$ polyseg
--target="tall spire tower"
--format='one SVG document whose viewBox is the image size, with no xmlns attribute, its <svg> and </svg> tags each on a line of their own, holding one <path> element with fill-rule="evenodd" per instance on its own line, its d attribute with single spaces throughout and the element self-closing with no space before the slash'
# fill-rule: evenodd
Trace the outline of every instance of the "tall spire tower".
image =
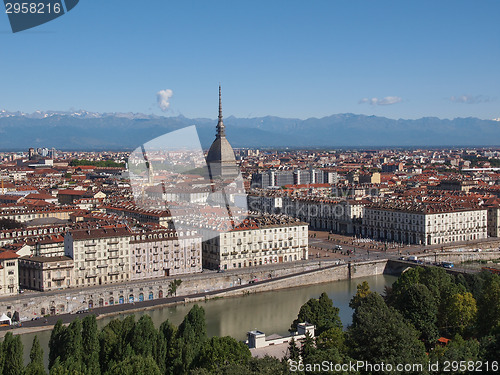
<svg viewBox="0 0 500 375">
<path fill-rule="evenodd" d="M 210 148 L 206 159 L 210 174 L 210 179 L 230 179 L 238 176 L 238 170 L 235 157 L 234 152 L 226 137 L 225 128 L 223 121 L 221 91 L 221 87 L 219 84 L 219 109 L 216 137 Z"/>
<path fill-rule="evenodd" d="M 223 122 L 222 107 L 221 90 L 221 86 L 219 83 L 219 108 L 218 123 L 216 127 L 217 128 L 217 132 L 216 137 L 218 138 L 227 136 L 225 134 L 225 127 Z"/>
</svg>

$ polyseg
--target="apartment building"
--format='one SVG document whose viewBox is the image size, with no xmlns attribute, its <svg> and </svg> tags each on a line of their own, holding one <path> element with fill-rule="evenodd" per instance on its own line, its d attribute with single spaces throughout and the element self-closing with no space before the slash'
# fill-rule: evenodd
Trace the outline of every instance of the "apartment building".
<svg viewBox="0 0 500 375">
<path fill-rule="evenodd" d="M 29 289 L 43 291 L 68 288 L 74 285 L 74 260 L 66 256 L 24 256 L 19 259 L 19 279 L 20 287 L 24 289 Z"/>
<path fill-rule="evenodd" d="M 19 291 L 19 282 L 18 261 L 19 255 L 15 252 L 11 250 L 0 251 L 0 296 L 3 296 L 17 294 Z"/>
<path fill-rule="evenodd" d="M 130 279 L 134 280 L 155 278 L 167 276 L 171 276 L 201 272 L 202 270 L 202 238 L 194 232 L 178 232 L 171 230 L 155 230 L 139 233 L 133 233 L 130 242 L 130 258 L 131 270 Z"/>
<path fill-rule="evenodd" d="M 211 239 L 203 242 L 203 264 L 205 268 L 227 270 L 268 264 L 293 262 L 308 259 L 308 224 L 295 219 L 280 215 L 264 215 L 262 216 L 253 216 L 246 219 L 234 229 L 227 231 L 221 231 Z"/>
<path fill-rule="evenodd" d="M 377 239 L 411 244 L 432 245 L 483 239 L 487 237 L 487 208 L 467 202 L 425 202 L 406 201 L 401 199 L 388 202 L 380 203 L 365 207 L 362 222 L 362 235 Z"/>
<path fill-rule="evenodd" d="M 66 233 L 64 241 L 65 255 L 73 259 L 75 270 L 74 274 L 75 282 L 75 286 L 99 285 L 120 282 L 128 281 L 130 276 L 130 246 L 129 244 L 132 234 L 128 227 L 118 225 L 91 229 L 83 229 L 71 230 Z"/>
</svg>

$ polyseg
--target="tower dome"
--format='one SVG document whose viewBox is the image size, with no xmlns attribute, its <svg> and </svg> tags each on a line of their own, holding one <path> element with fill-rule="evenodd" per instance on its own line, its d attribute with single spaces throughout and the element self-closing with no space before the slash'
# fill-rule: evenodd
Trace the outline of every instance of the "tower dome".
<svg viewBox="0 0 500 375">
<path fill-rule="evenodd" d="M 219 111 L 218 122 L 216 128 L 217 130 L 216 137 L 209 150 L 206 159 L 211 179 L 230 179 L 238 176 L 238 170 L 233 149 L 227 139 L 225 132 L 225 126 L 223 122 L 221 99 L 221 87 L 219 84 Z"/>
</svg>

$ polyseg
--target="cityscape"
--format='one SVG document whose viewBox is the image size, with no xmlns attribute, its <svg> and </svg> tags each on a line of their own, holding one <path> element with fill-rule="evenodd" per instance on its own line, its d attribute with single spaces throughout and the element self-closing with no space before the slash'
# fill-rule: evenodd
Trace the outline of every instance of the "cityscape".
<svg viewBox="0 0 500 375">
<path fill-rule="evenodd" d="M 181 2 L 81 2 L 77 0 L 17 1 L 6 1 L 0 20 L 2 46 L 0 94 L 0 375 L 146 375 L 498 374 L 500 353 L 500 149 L 498 3 L 493 0 L 422 2 L 325 1 Z"/>
</svg>

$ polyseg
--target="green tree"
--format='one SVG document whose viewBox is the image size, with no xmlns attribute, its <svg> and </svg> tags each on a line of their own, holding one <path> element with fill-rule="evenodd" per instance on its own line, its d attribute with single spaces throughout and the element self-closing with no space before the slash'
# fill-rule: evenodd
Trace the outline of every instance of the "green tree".
<svg viewBox="0 0 500 375">
<path fill-rule="evenodd" d="M 431 362 L 440 362 L 439 369 L 442 370 L 437 372 L 440 374 L 444 374 L 451 373 L 448 371 L 444 371 L 446 362 L 454 363 L 453 362 L 459 363 L 462 361 L 468 362 L 472 360 L 475 364 L 480 358 L 480 345 L 478 341 L 474 339 L 469 340 L 465 340 L 458 334 L 444 347 L 436 347 L 430 354 L 430 358 Z M 453 370 L 453 373 L 463 373 L 467 374 L 472 372 L 466 369 L 462 372 L 459 367 L 457 370 Z"/>
<path fill-rule="evenodd" d="M 25 375 L 45 375 L 46 373 L 44 368 L 43 357 L 43 350 L 39 342 L 38 338 L 35 334 L 32 345 L 30 353 L 30 362 L 26 368 Z"/>
<path fill-rule="evenodd" d="M 23 354 L 23 345 L 19 335 L 13 336 L 11 332 L 7 332 L 4 338 L 3 345 L 2 345 L 4 361 L 2 375 L 21 375 L 24 373 Z"/>
<path fill-rule="evenodd" d="M 452 334 L 457 333 L 462 335 L 467 331 L 471 331 L 472 327 L 475 323 L 477 314 L 477 308 L 476 301 L 470 292 L 463 293 L 457 293 L 450 297 L 447 307 L 447 320 L 449 325 L 448 329 Z"/>
<path fill-rule="evenodd" d="M 185 317 L 183 321 L 178 328 L 176 336 L 178 347 L 178 356 L 174 359 L 173 364 L 174 373 L 177 374 L 187 373 L 192 366 L 194 361 L 207 338 L 206 330 L 205 315 L 204 309 L 195 304 Z"/>
<path fill-rule="evenodd" d="M 316 344 L 318 349 L 325 350 L 336 348 L 340 353 L 344 353 L 346 350 L 345 341 L 345 337 L 344 333 L 342 329 L 338 327 L 333 327 L 326 331 L 325 331 L 316 337 Z"/>
<path fill-rule="evenodd" d="M 438 310 L 434 297 L 425 285 L 417 283 L 409 286 L 400 294 L 396 302 L 396 307 L 408 321 L 410 321 L 421 334 L 420 336 L 426 343 L 428 345 L 435 342 L 439 337 L 437 326 L 436 327 Z"/>
<path fill-rule="evenodd" d="M 177 328 L 167 320 L 160 325 L 158 337 L 157 356 L 156 360 L 160 369 L 162 373 L 173 374 L 174 368 L 174 361 L 178 356 L 178 351 Z"/>
<path fill-rule="evenodd" d="M 83 357 L 83 361 L 85 365 L 86 369 L 85 373 L 88 375 L 100 375 L 99 354 L 100 349 L 99 340 L 99 333 L 98 329 L 95 315 L 89 315 L 84 318 L 82 322 L 82 337 Z"/>
<path fill-rule="evenodd" d="M 370 293 L 355 310 L 352 324 L 348 330 L 348 343 L 352 357 L 358 360 L 365 360 L 374 363 L 426 363 L 425 347 L 419 339 L 419 333 L 412 325 L 407 323 L 398 311 L 386 305 L 382 297 L 376 293 Z"/>
<path fill-rule="evenodd" d="M 227 336 L 223 337 L 213 337 L 206 341 L 201 349 L 196 362 L 196 367 L 206 369 L 212 371 L 218 370 L 227 365 L 237 363 L 245 365 L 251 357 L 250 351 L 244 343 L 236 341 L 234 338 Z"/>
<path fill-rule="evenodd" d="M 148 315 L 142 315 L 135 325 L 132 332 L 130 341 L 133 350 L 136 355 L 147 356 L 153 356 L 156 352 L 157 337 L 158 333 L 156 329 L 150 316 Z"/>
<path fill-rule="evenodd" d="M 160 371 L 154 359 L 150 356 L 145 356 L 133 355 L 133 356 L 126 358 L 122 361 L 114 364 L 106 374 L 107 375 L 161 375 Z"/>
<path fill-rule="evenodd" d="M 478 317 L 480 317 L 478 323 L 481 333 L 486 334 L 490 333 L 494 334 L 500 330 L 500 275 L 494 275 L 490 279 L 486 281 L 483 287 L 482 293 L 478 302 Z"/>
<path fill-rule="evenodd" d="M 177 291 L 178 287 L 182 284 L 182 280 L 178 279 L 174 279 L 169 283 L 168 290 L 168 295 L 171 296 L 177 296 Z"/>
<path fill-rule="evenodd" d="M 61 359 L 64 363 L 67 368 L 79 372 L 83 372 L 83 351 L 82 328 L 82 324 L 81 319 L 77 318 L 71 322 L 66 331 L 62 334 L 63 340 L 62 340 L 66 350 Z"/>
<path fill-rule="evenodd" d="M 371 293 L 369 285 L 367 281 L 363 281 L 362 283 L 357 285 L 357 291 L 356 293 L 351 300 L 349 304 L 349 306 L 353 309 L 360 305 L 361 301 L 365 298 Z"/>
<path fill-rule="evenodd" d="M 51 369 L 56 359 L 62 355 L 65 349 L 63 346 L 62 338 L 63 332 L 65 332 L 67 328 L 62 324 L 62 320 L 59 319 L 52 330 L 51 335 L 49 341 L 49 369 Z"/>
<path fill-rule="evenodd" d="M 315 333 L 318 335 L 327 330 L 334 327 L 342 328 L 342 324 L 339 315 L 339 309 L 333 306 L 333 302 L 324 291 L 318 299 L 312 298 L 302 305 L 299 311 L 298 317 L 293 322 L 289 331 L 296 331 L 298 323 L 307 322 L 315 325 Z"/>
<path fill-rule="evenodd" d="M 300 350 L 298 346 L 297 348 L 297 343 L 294 338 L 292 338 L 289 344 L 287 353 L 287 358 L 292 360 L 294 361 L 298 361 L 300 357 Z"/>
</svg>

